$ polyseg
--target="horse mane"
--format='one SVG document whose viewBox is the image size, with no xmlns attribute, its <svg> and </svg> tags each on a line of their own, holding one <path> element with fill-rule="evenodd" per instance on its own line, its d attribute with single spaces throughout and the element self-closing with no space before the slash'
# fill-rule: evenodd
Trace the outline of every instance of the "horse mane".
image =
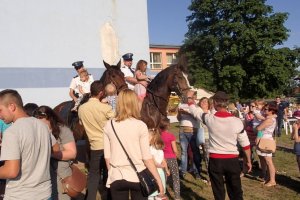
<svg viewBox="0 0 300 200">
<path fill-rule="evenodd" d="M 186 55 L 184 54 L 180 54 L 177 65 L 178 65 L 179 69 L 185 73 L 186 75 L 188 72 L 188 60 Z"/>
<path fill-rule="evenodd" d="M 179 65 L 175 64 L 173 65 L 172 65 L 166 68 L 157 74 L 155 77 L 150 83 L 147 88 L 152 91 L 156 91 L 160 89 L 159 88 L 163 85 L 164 85 L 165 82 L 169 75 L 176 70 L 177 70 L 178 66 Z"/>
</svg>

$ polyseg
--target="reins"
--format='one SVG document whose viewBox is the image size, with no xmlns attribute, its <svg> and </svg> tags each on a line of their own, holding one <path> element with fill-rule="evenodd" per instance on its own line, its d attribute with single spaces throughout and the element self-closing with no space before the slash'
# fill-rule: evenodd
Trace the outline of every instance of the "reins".
<svg viewBox="0 0 300 200">
<path fill-rule="evenodd" d="M 150 93 L 153 100 L 153 104 L 151 101 L 146 102 L 149 103 L 151 105 L 152 105 L 158 110 L 160 114 L 166 117 L 167 115 L 168 114 L 164 113 L 160 110 L 156 100 L 155 97 L 158 97 L 162 99 L 167 103 L 168 101 L 162 97 L 154 94 L 153 92 L 148 92 Z M 148 93 L 147 95 L 149 95 Z"/>
</svg>

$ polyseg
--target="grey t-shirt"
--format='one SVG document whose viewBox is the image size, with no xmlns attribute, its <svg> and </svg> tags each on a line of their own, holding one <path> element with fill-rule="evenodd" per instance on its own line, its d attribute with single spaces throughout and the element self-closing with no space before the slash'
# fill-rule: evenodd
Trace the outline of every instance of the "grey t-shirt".
<svg viewBox="0 0 300 200">
<path fill-rule="evenodd" d="M 74 141 L 74 137 L 72 132 L 69 127 L 64 126 L 60 126 L 60 134 L 58 138 L 57 137 L 57 142 L 59 145 L 61 152 L 63 149 L 63 145 Z M 69 161 L 60 161 L 53 159 L 55 160 L 53 161 L 58 163 L 54 164 L 57 168 L 57 173 L 59 178 L 64 178 L 71 175 L 72 173 L 71 169 L 69 166 Z"/>
<path fill-rule="evenodd" d="M 71 175 L 72 171 L 70 167 L 69 161 L 57 160 L 53 158 L 52 158 L 51 162 L 51 166 L 52 186 L 52 199 L 68 200 L 71 199 L 68 195 L 64 194 L 62 194 L 62 190 L 61 179 Z M 58 139 L 57 137 L 57 142 L 59 145 L 61 151 L 64 149 L 63 145 L 74 141 L 74 137 L 72 132 L 69 127 L 64 126 L 60 126 L 60 133 Z"/>
<path fill-rule="evenodd" d="M 33 200 L 31 199 L 40 200 L 48 199 L 51 195 L 50 166 L 51 146 L 49 129 L 45 123 L 33 117 L 25 117 L 16 120 L 5 132 L 2 143 L 1 156 L 1 160 L 20 160 L 20 172 L 16 178 L 7 180 L 5 195 L 4 199 L 7 200 Z"/>
</svg>

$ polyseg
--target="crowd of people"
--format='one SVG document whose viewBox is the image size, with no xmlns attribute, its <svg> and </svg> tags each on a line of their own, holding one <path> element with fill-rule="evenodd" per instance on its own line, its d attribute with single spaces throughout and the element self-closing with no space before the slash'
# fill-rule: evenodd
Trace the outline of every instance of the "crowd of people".
<svg viewBox="0 0 300 200">
<path fill-rule="evenodd" d="M 138 61 L 135 72 L 132 68 L 133 53 L 123 55 L 124 64 L 121 68 L 129 88 L 118 93 L 114 84 L 103 85 L 99 80 L 95 81 L 85 68 L 82 61 L 74 62 L 73 65 L 78 74 L 71 81 L 69 94 L 74 102 L 72 112 L 76 112 L 85 130 L 90 150 L 88 157 L 88 179 L 85 200 L 95 200 L 102 177 L 107 189 L 107 199 L 120 200 L 167 199 L 166 190 L 168 184 L 173 187 L 175 200 L 181 199 L 180 188 L 180 179 L 185 179 L 187 173 L 192 173 L 196 179 L 204 180 L 202 165 L 203 160 L 208 166 L 209 178 L 205 181 L 210 181 L 213 193 L 215 199 L 225 199 L 226 190 L 230 199 L 243 199 L 241 176 L 251 172 L 254 161 L 254 153 L 258 155 L 262 174 L 257 179 L 263 182 L 264 187 L 272 187 L 276 185 L 275 170 L 272 153 L 266 153 L 256 148 L 257 142 L 260 138 L 272 140 L 281 136 L 282 123 L 287 113 L 288 103 L 277 98 L 275 102 L 266 102 L 262 100 L 251 101 L 248 105 L 242 105 L 238 102 L 230 103 L 229 95 L 221 91 L 216 92 L 211 98 L 203 97 L 197 103 L 197 96 L 195 91 L 189 90 L 178 107 L 179 135 L 179 141 L 181 149 L 181 156 L 178 152 L 175 135 L 169 131 L 170 123 L 164 120 L 160 125 L 160 129 L 148 130 L 146 124 L 140 120 L 140 105 L 146 94 L 146 88 L 151 79 L 146 74 L 147 62 L 143 60 Z M 33 103 L 23 104 L 22 99 L 18 92 L 9 88 L 0 92 L 0 131 L 2 140 L 1 149 L 0 185 L 6 181 L 4 199 L 16 199 L 67 200 L 72 198 L 65 193 L 61 180 L 72 174 L 71 163 L 76 158 L 77 152 L 75 139 L 71 130 L 54 110 L 48 106 L 39 106 Z M 127 153 L 138 172 L 147 168 L 153 176 L 158 186 L 158 190 L 149 196 L 143 195 L 139 182 L 139 178 L 128 159 Z M 293 116 L 299 120 L 294 124 L 291 138 L 295 140 L 295 149 L 296 157 L 300 172 L 300 109 L 295 111 Z M 88 101 L 80 105 L 81 99 L 87 94 L 91 95 Z M 239 156 L 243 156 L 243 167 L 240 164 Z M 180 156 L 180 164 L 176 160 Z"/>
</svg>

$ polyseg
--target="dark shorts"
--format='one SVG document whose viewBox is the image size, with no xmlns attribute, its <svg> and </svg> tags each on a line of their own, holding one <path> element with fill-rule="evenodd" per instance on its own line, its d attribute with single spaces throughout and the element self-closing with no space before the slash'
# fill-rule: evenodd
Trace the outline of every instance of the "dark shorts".
<svg viewBox="0 0 300 200">
<path fill-rule="evenodd" d="M 300 142 L 295 142 L 294 147 L 294 152 L 296 155 L 300 156 Z"/>
</svg>

